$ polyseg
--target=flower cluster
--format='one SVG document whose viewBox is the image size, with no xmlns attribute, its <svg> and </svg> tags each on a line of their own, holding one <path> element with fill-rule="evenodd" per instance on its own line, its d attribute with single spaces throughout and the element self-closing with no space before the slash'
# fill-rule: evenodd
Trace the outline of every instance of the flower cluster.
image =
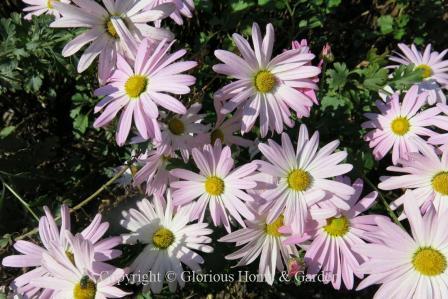
<svg viewBox="0 0 448 299">
<path fill-rule="evenodd" d="M 171 292 L 185 285 L 181 273 L 185 267 L 200 272 L 206 254 L 213 251 L 211 234 L 222 225 L 226 234 L 217 241 L 234 243 L 239 248 L 224 257 L 229 260 L 238 260 L 236 266 L 245 266 L 258 260 L 258 271 L 269 285 L 274 283 L 276 273 L 290 267 L 290 273 L 305 267 L 309 276 L 332 273 L 329 282 L 336 289 L 353 289 L 361 278 L 358 290 L 378 282 L 383 284 L 376 294 L 378 298 L 390 297 L 403 298 L 448 297 L 447 284 L 448 239 L 446 230 L 448 205 L 448 111 L 443 90 L 448 88 L 448 61 L 442 59 L 446 53 L 431 52 L 430 45 L 421 53 L 413 46 L 398 45 L 403 53 L 389 59 L 400 64 L 413 64 L 422 74 L 423 80 L 406 91 L 396 91 L 376 103 L 380 113 L 367 113 L 363 128 L 373 129 L 365 135 L 376 159 L 383 159 L 390 151 L 393 165 L 388 170 L 405 174 L 398 176 L 382 177 L 378 188 L 385 190 L 406 189 L 405 193 L 390 204 L 393 211 L 404 204 L 404 212 L 398 220 L 408 219 L 412 230 L 412 236 L 384 215 L 363 214 L 376 203 L 377 191 L 363 195 L 363 180 L 357 179 L 352 183 L 347 176 L 354 167 L 346 161 L 348 153 L 340 148 L 339 139 L 322 145 L 318 130 L 311 134 L 306 125 L 301 124 L 295 134 L 288 134 L 284 128 L 296 128 L 295 118 L 302 120 L 311 114 L 313 105 L 318 105 L 317 86 L 322 64 L 333 59 L 329 45 L 324 45 L 324 59 L 316 63 L 306 40 L 292 43 L 292 48 L 274 56 L 274 27 L 268 23 L 264 37 L 257 23 L 252 26 L 251 42 L 236 32 L 232 37 L 239 54 L 217 49 L 214 54 L 221 63 L 213 66 L 214 71 L 233 80 L 214 93 L 215 122 L 207 125 L 200 102 L 182 100 L 194 87 L 196 80 L 189 72 L 196 66 L 197 62 L 180 60 L 188 53 L 184 49 L 171 51 L 175 44 L 173 33 L 161 27 L 161 20 L 170 17 L 178 26 L 184 23 L 183 17 L 191 18 L 194 7 L 192 0 L 102 0 L 102 5 L 92 0 L 26 1 L 30 13 L 26 18 L 44 13 L 56 15 L 52 28 L 88 28 L 64 47 L 63 56 L 71 56 L 87 46 L 78 63 L 78 72 L 85 71 L 99 56 L 98 71 L 99 87 L 93 92 L 100 98 L 94 110 L 99 115 L 94 124 L 97 129 L 108 126 L 117 119 L 116 142 L 120 147 L 130 143 L 150 144 L 146 151 L 137 156 L 138 171 L 132 175 L 133 185 L 144 189 L 148 197 L 137 201 L 136 207 L 122 212 L 120 223 L 128 232 L 118 237 L 103 238 L 110 226 L 97 215 L 89 226 L 79 233 L 72 233 L 69 207 L 62 206 L 60 229 L 47 207 L 39 223 L 40 246 L 28 241 L 18 240 L 13 247 L 22 254 L 5 257 L 1 263 L 6 267 L 34 268 L 14 280 L 11 286 L 14 292 L 28 298 L 120 298 L 128 294 L 115 286 L 125 273 L 176 273 L 176 279 L 167 282 Z M 124 270 L 107 263 L 121 255 L 118 244 L 129 246 L 143 244 L 143 249 Z M 142 290 L 159 294 L 164 284 L 163 279 L 149 282 Z M 244 133 L 256 134 L 262 139 L 257 142 L 243 137 Z M 240 154 L 246 150 L 258 158 L 250 161 Z M 259 131 L 253 130 L 258 119 Z"/>
</svg>

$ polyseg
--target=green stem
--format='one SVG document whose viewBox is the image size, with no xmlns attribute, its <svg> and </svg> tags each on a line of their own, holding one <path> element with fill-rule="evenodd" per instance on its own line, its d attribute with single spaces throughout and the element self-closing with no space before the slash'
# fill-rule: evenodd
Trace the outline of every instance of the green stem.
<svg viewBox="0 0 448 299">
<path fill-rule="evenodd" d="M 4 186 L 16 197 L 19 201 L 29 212 L 36 220 L 37 221 L 39 221 L 39 218 L 30 207 L 28 203 L 17 194 L 9 185 L 4 182 L 3 181 Z"/>
<path fill-rule="evenodd" d="M 95 198 L 97 196 L 104 191 L 107 187 L 113 183 L 127 171 L 132 163 L 132 161 L 127 164 L 113 177 L 104 184 L 92 194 L 70 210 L 70 213 L 80 209 Z M 16 238 L 15 240 L 21 240 L 27 237 L 29 237 L 33 235 L 38 232 L 38 228 L 34 228 L 34 229 Z M 60 217 L 56 217 L 55 221 L 57 221 L 61 218 Z"/>
</svg>

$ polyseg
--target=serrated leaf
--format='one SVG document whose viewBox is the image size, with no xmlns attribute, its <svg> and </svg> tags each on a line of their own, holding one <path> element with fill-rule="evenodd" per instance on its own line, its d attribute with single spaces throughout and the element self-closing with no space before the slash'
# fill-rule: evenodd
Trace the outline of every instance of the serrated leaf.
<svg viewBox="0 0 448 299">
<path fill-rule="evenodd" d="M 397 89 L 401 90 L 405 90 L 414 84 L 423 81 L 423 70 L 417 68 L 412 64 L 408 65 L 402 65 L 397 68 L 394 72 L 392 76 L 391 84 Z"/>
<path fill-rule="evenodd" d="M 386 68 L 380 68 L 379 65 L 375 64 L 371 64 L 364 70 L 364 74 L 365 78 L 363 82 L 364 87 L 368 89 L 373 91 L 377 91 L 386 84 L 388 77 L 388 72 Z"/>
<path fill-rule="evenodd" d="M 327 84 L 328 82 L 330 88 L 336 90 L 342 90 L 345 85 L 346 84 L 349 73 L 350 73 L 345 64 L 346 63 L 337 63 L 339 62 L 333 64 L 334 68 L 327 71 Z"/>
<path fill-rule="evenodd" d="M 384 34 L 388 34 L 392 32 L 393 32 L 393 26 L 394 20 L 392 16 L 390 15 L 386 15 L 384 16 L 380 16 L 382 17 L 378 18 L 377 23 L 380 28 L 381 33 Z"/>
</svg>

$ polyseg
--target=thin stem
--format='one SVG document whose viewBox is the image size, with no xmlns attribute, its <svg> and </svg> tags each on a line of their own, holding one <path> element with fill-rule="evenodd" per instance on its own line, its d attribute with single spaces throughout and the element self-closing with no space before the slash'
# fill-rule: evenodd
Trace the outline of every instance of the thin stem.
<svg viewBox="0 0 448 299">
<path fill-rule="evenodd" d="M 16 197 L 19 201 L 29 212 L 36 220 L 37 221 L 39 222 L 39 218 L 30 207 L 28 203 L 17 194 L 7 183 L 3 182 L 4 186 Z"/>
<path fill-rule="evenodd" d="M 404 229 L 403 225 L 401 223 L 398 219 L 398 218 L 394 212 L 390 207 L 388 203 L 380 191 L 365 175 L 361 173 L 361 175 L 363 178 L 371 188 L 372 188 L 377 192 L 380 199 L 382 203 L 386 209 L 389 215 L 397 225 Z"/>
<path fill-rule="evenodd" d="M 289 3 L 289 0 L 284 0 L 284 2 L 291 17 L 292 19 L 294 16 L 294 12 L 291 7 Z"/>
<path fill-rule="evenodd" d="M 97 196 L 104 191 L 107 187 L 113 183 L 127 171 L 132 163 L 132 161 L 131 161 L 122 168 L 117 174 L 104 184 L 92 194 L 70 210 L 70 213 L 80 209 L 91 201 Z M 29 237 L 33 235 L 38 232 L 38 228 L 34 228 L 34 229 L 16 238 L 15 240 L 21 240 L 27 237 Z M 58 221 L 60 218 L 59 216 L 54 220 Z"/>
</svg>

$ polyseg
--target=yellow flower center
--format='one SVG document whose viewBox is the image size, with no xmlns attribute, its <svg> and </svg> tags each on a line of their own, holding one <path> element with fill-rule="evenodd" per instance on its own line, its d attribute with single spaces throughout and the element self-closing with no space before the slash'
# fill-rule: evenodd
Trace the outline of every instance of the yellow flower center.
<svg viewBox="0 0 448 299">
<path fill-rule="evenodd" d="M 448 172 L 441 172 L 434 176 L 434 177 L 432 180 L 432 184 L 433 188 L 435 191 L 444 195 L 448 195 Z"/>
<path fill-rule="evenodd" d="M 282 235 L 279 231 L 278 233 L 278 229 L 283 226 L 283 222 L 284 216 L 282 215 L 280 215 L 275 221 L 269 224 L 267 222 L 265 225 L 265 232 L 266 234 L 271 236 L 278 237 Z"/>
<path fill-rule="evenodd" d="M 216 176 L 208 176 L 205 182 L 205 189 L 207 193 L 213 196 L 217 196 L 221 195 L 224 191 L 225 186 L 224 181 L 220 178 Z"/>
<path fill-rule="evenodd" d="M 425 79 L 431 76 L 432 74 L 432 68 L 429 66 L 425 64 L 422 64 L 418 66 L 415 69 L 424 71 L 422 73 L 423 78 Z"/>
<path fill-rule="evenodd" d="M 169 130 L 175 135 L 180 135 L 184 133 L 185 131 L 185 126 L 183 122 L 178 118 L 177 118 L 174 117 L 169 120 L 168 125 Z"/>
<path fill-rule="evenodd" d="M 128 96 L 132 98 L 138 98 L 142 93 L 146 91 L 147 86 L 148 82 L 148 78 L 144 76 L 140 75 L 134 75 L 130 77 L 129 77 L 125 84 L 125 90 Z"/>
<path fill-rule="evenodd" d="M 165 249 L 169 247 L 174 241 L 175 238 L 173 233 L 168 229 L 161 227 L 153 234 L 152 239 L 154 246 L 160 249 Z"/>
<path fill-rule="evenodd" d="M 65 250 L 65 253 L 67 257 L 71 262 L 74 266 L 75 264 L 74 254 L 71 252 L 67 250 L 66 252 Z"/>
<path fill-rule="evenodd" d="M 415 269 L 423 275 L 428 276 L 434 276 L 439 275 L 445 271 L 447 267 L 446 257 L 439 251 L 430 247 L 422 247 L 417 250 L 412 259 L 412 263 Z"/>
<path fill-rule="evenodd" d="M 215 129 L 217 130 L 212 131 L 211 136 L 211 144 L 213 145 L 217 139 L 220 139 L 223 144 L 224 140 L 224 133 L 219 129 Z"/>
<path fill-rule="evenodd" d="M 342 217 L 333 217 L 329 219 L 327 219 L 327 225 L 323 227 L 324 231 L 329 235 L 333 237 L 340 237 L 344 236 L 349 230 L 350 226 L 349 220 L 344 216 L 340 216 Z"/>
<path fill-rule="evenodd" d="M 262 70 L 257 73 L 254 78 L 254 83 L 256 88 L 259 92 L 266 93 L 270 92 L 275 86 L 276 84 L 276 79 L 274 75 L 270 72 L 266 70 Z"/>
<path fill-rule="evenodd" d="M 402 136 L 409 132 L 410 126 L 410 124 L 408 119 L 404 117 L 397 117 L 392 121 L 391 126 L 392 131 L 397 135 Z"/>
<path fill-rule="evenodd" d="M 53 2 L 57 1 L 55 2 L 60 2 L 60 0 L 47 0 L 47 5 L 48 9 L 53 9 Z"/>
<path fill-rule="evenodd" d="M 113 38 L 117 39 L 118 37 L 117 31 L 116 30 L 111 20 L 112 19 L 108 19 L 105 24 L 105 27 L 108 34 Z"/>
<path fill-rule="evenodd" d="M 93 299 L 95 298 L 96 290 L 96 286 L 94 282 L 87 276 L 85 276 L 81 278 L 80 282 L 75 285 L 73 292 L 73 298 L 76 299 Z"/>
<path fill-rule="evenodd" d="M 312 181 L 312 178 L 309 173 L 301 169 L 295 169 L 289 173 L 287 178 L 288 186 L 291 189 L 295 191 L 303 191 L 307 190 L 310 186 Z"/>
</svg>

